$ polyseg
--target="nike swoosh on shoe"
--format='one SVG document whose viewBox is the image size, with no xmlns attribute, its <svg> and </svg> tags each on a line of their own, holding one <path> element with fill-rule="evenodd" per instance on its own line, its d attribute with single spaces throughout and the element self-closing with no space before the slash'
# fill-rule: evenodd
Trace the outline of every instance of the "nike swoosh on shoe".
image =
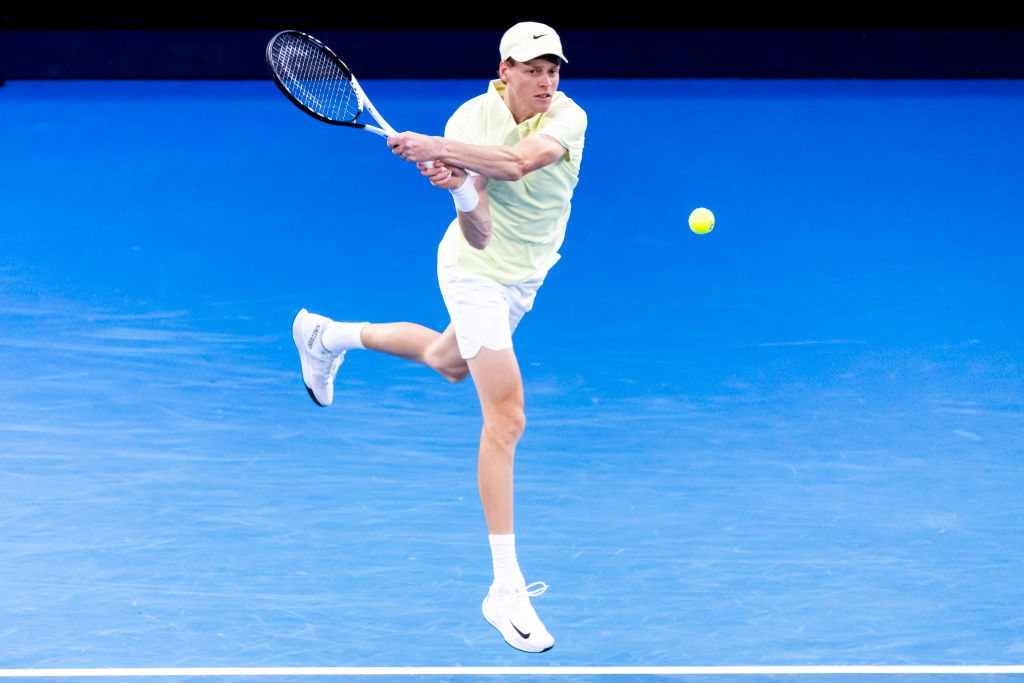
<svg viewBox="0 0 1024 683">
<path fill-rule="evenodd" d="M 509 622 L 512 626 L 516 633 L 525 640 L 530 638 L 531 633 L 524 633 L 510 620 Z"/>
</svg>

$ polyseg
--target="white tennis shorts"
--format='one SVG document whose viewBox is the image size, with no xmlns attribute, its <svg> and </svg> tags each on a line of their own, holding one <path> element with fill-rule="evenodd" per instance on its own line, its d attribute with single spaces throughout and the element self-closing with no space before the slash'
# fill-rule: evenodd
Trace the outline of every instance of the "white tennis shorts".
<svg viewBox="0 0 1024 683">
<path fill-rule="evenodd" d="M 537 293 L 544 280 L 543 276 L 520 284 L 506 285 L 452 266 L 438 265 L 438 279 L 441 292 L 455 331 L 460 354 L 463 359 L 470 359 L 476 356 L 481 347 L 498 350 L 512 347 L 512 334 L 525 314 L 531 310 Z"/>
</svg>

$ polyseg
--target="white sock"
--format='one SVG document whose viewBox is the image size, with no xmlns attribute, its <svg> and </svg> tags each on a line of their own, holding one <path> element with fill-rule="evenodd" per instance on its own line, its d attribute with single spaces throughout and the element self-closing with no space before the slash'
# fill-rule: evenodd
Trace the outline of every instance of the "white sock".
<svg viewBox="0 0 1024 683">
<path fill-rule="evenodd" d="M 501 592 L 512 591 L 525 586 L 525 581 L 518 564 L 515 549 L 515 534 L 489 535 L 494 574 L 494 581 L 493 586 Z"/>
<path fill-rule="evenodd" d="M 326 326 L 321 335 L 321 342 L 326 350 L 332 353 L 338 353 L 352 349 L 364 349 L 361 339 L 361 331 L 368 323 L 364 322 L 358 323 L 330 321 Z"/>
</svg>

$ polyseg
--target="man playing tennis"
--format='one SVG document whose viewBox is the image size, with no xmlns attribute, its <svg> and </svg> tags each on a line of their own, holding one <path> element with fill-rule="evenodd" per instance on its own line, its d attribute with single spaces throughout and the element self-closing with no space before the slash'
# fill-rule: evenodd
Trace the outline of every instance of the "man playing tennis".
<svg viewBox="0 0 1024 683">
<path fill-rule="evenodd" d="M 515 449 L 525 427 L 523 383 L 511 336 L 524 314 L 531 310 L 536 293 L 559 256 L 580 167 L 587 120 L 585 111 L 558 90 L 560 65 L 565 62 L 560 39 L 550 26 L 526 21 L 510 28 L 500 40 L 499 78 L 489 83 L 487 92 L 461 105 L 448 121 L 443 138 L 406 132 L 387 139 L 394 154 L 415 163 L 434 186 L 451 191 L 457 212 L 438 248 L 438 279 L 451 323 L 442 333 L 408 322 L 375 324 L 338 322 L 301 310 L 294 321 L 293 332 L 308 392 L 320 406 L 332 403 L 334 377 L 347 351 L 364 348 L 423 363 L 454 383 L 472 375 L 484 417 L 478 459 L 478 485 L 489 533 L 494 579 L 482 606 L 484 616 L 514 648 L 531 652 L 547 651 L 555 642 L 534 611 L 529 599 L 548 588 L 540 581 L 527 586 L 517 563 L 513 525 L 513 464 Z"/>
</svg>

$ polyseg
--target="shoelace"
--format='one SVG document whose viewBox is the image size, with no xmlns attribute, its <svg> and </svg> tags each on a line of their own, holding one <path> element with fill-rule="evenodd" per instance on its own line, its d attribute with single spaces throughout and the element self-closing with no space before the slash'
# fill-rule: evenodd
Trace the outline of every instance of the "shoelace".
<svg viewBox="0 0 1024 683">
<path fill-rule="evenodd" d="M 523 591 L 527 597 L 535 597 L 541 595 L 548 589 L 548 585 L 542 581 L 537 581 L 526 586 Z"/>
<path fill-rule="evenodd" d="M 490 594 L 492 599 L 507 601 L 514 601 L 519 598 L 524 598 L 536 597 L 544 593 L 548 588 L 548 584 L 538 581 L 509 593 Z"/>
</svg>

